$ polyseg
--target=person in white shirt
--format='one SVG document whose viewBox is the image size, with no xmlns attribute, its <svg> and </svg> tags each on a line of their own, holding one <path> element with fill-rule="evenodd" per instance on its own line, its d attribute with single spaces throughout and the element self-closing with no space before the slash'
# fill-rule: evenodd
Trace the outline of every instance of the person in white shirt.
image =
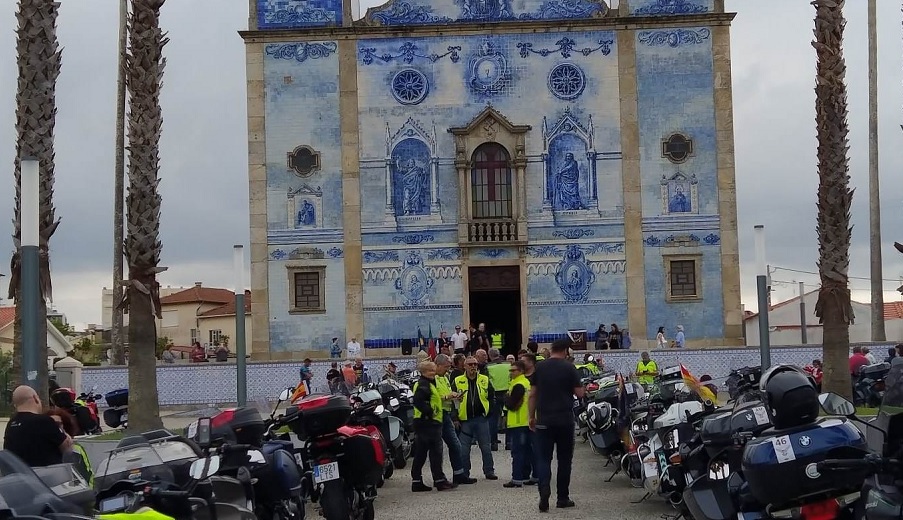
<svg viewBox="0 0 903 520">
<path fill-rule="evenodd" d="M 453 344 L 453 350 L 455 354 L 462 353 L 464 352 L 465 346 L 469 338 L 465 332 L 462 332 L 460 325 L 455 325 L 455 333 L 451 336 L 451 340 Z"/>
<path fill-rule="evenodd" d="M 872 365 L 877 363 L 877 360 L 867 347 L 863 347 L 862 350 L 863 355 L 869 360 L 869 364 Z"/>
<path fill-rule="evenodd" d="M 346 347 L 346 358 L 348 359 L 363 358 L 363 350 L 360 343 L 356 341 L 356 337 L 352 337 L 348 343 Z"/>
</svg>

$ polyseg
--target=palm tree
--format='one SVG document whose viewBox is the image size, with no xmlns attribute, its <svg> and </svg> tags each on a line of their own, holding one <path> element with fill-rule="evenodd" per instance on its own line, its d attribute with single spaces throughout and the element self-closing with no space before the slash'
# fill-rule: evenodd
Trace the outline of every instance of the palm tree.
<svg viewBox="0 0 903 520">
<path fill-rule="evenodd" d="M 20 157 L 34 157 L 39 161 L 40 173 L 40 285 L 42 294 L 39 317 L 40 324 L 38 349 L 46 353 L 46 299 L 52 296 L 49 260 L 49 241 L 59 224 L 52 201 L 55 165 L 54 134 L 56 110 L 55 97 L 56 82 L 61 70 L 61 55 L 56 34 L 56 25 L 59 3 L 49 0 L 20 0 L 18 5 L 17 60 L 19 73 L 16 100 L 16 123 L 17 137 L 14 170 L 16 189 L 13 236 L 16 249 L 12 257 L 9 297 L 17 302 L 13 364 L 14 378 L 21 377 L 22 348 L 19 303 L 21 210 L 20 191 Z M 46 395 L 48 373 L 46 363 L 40 363 L 38 373 L 39 395 Z"/>
<path fill-rule="evenodd" d="M 843 55 L 842 44 L 845 21 L 843 14 L 844 0 L 814 0 L 812 4 L 816 10 L 813 46 L 817 56 L 816 99 L 817 153 L 819 174 L 817 232 L 819 243 L 818 265 L 821 283 L 815 312 L 823 326 L 824 390 L 851 397 L 851 385 L 848 366 L 849 344 L 849 326 L 854 319 L 848 282 L 849 252 L 851 240 L 850 211 L 853 192 L 849 186 L 847 99 L 845 80 L 846 67 Z"/>
<path fill-rule="evenodd" d="M 162 248 L 159 237 L 161 198 L 158 192 L 159 147 L 162 125 L 162 115 L 159 101 L 165 60 L 161 51 L 168 40 L 159 27 L 159 16 L 164 0 L 134 0 L 129 26 L 129 50 L 126 60 L 128 89 L 130 102 L 128 122 L 129 183 L 127 199 L 127 234 L 125 248 L 129 269 L 129 280 L 124 301 L 129 313 L 129 371 L 130 407 L 129 428 L 139 432 L 161 427 L 156 380 L 156 341 L 155 318 L 161 318 L 159 288 L 156 275 L 166 269 L 159 266 Z"/>
</svg>

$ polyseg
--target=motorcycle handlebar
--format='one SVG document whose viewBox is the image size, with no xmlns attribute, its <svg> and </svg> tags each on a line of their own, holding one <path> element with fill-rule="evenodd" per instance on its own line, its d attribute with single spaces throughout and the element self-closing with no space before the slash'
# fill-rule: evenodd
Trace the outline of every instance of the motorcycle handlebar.
<svg viewBox="0 0 903 520">
<path fill-rule="evenodd" d="M 875 472 L 885 471 L 899 466 L 899 461 L 890 459 L 885 459 L 877 455 L 870 454 L 861 459 L 830 459 L 817 463 L 817 470 L 869 470 Z"/>
<path fill-rule="evenodd" d="M 155 489 L 151 488 L 150 495 L 160 498 L 188 498 L 192 495 L 187 491 L 176 491 Z"/>
<path fill-rule="evenodd" d="M 244 452 L 257 449 L 257 448 L 251 445 L 245 444 L 225 444 L 217 448 L 216 447 L 214 451 L 224 455 L 229 453 L 240 452 Z"/>
</svg>

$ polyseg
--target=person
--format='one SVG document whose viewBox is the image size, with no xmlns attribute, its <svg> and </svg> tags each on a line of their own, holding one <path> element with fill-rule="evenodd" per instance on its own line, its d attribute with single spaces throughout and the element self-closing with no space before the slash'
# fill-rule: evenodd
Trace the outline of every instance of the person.
<svg viewBox="0 0 903 520">
<path fill-rule="evenodd" d="M 549 508 L 549 499 L 551 495 L 551 467 L 553 452 L 557 450 L 558 469 L 557 474 L 557 507 L 562 508 L 574 507 L 574 502 L 570 499 L 569 492 L 573 453 L 575 445 L 573 403 L 574 396 L 581 399 L 584 395 L 584 389 L 576 368 L 566 360 L 571 341 L 565 338 L 553 341 L 550 357 L 536 365 L 535 385 L 531 386 L 528 402 L 528 423 L 531 430 L 536 432 L 535 444 L 538 450 L 539 496 L 539 511 L 546 512 Z"/>
<path fill-rule="evenodd" d="M 884 362 L 888 363 L 892 363 L 894 359 L 896 356 L 896 349 L 895 347 L 891 347 L 887 349 L 887 356 L 884 360 Z"/>
<path fill-rule="evenodd" d="M 817 388 L 820 393 L 821 391 L 823 376 L 823 367 L 821 359 L 814 359 L 812 363 L 804 367 L 804 371 L 811 375 L 815 382 Z"/>
<path fill-rule="evenodd" d="M 173 345 L 169 343 L 161 355 L 161 359 L 164 364 L 175 364 L 175 355 L 172 349 Z"/>
<path fill-rule="evenodd" d="M 224 362 L 228 360 L 229 353 L 229 349 L 224 345 L 218 345 L 215 351 L 216 361 L 219 362 Z"/>
<path fill-rule="evenodd" d="M 350 392 L 351 389 L 353 389 L 357 382 L 357 377 L 351 360 L 346 360 L 346 361 L 342 370 L 342 374 L 345 384 L 346 389 Z"/>
<path fill-rule="evenodd" d="M 579 166 L 572 152 L 565 153 L 564 163 L 555 175 L 555 184 L 558 197 L 559 209 L 566 210 L 576 210 L 585 209 L 580 197 L 579 182 Z"/>
<path fill-rule="evenodd" d="M 537 357 L 537 361 L 540 361 L 551 358 L 551 352 L 549 348 L 545 347 L 541 349 L 539 354 Z"/>
<path fill-rule="evenodd" d="M 665 336 L 665 330 L 664 326 L 659 326 L 656 336 L 656 342 L 657 348 L 662 348 L 662 349 L 667 347 L 667 340 Z"/>
<path fill-rule="evenodd" d="M 342 372 L 338 368 L 338 362 L 332 362 L 326 375 L 327 383 L 331 394 L 340 393 L 340 386 L 343 386 L 343 377 Z"/>
<path fill-rule="evenodd" d="M 384 371 L 383 380 L 392 379 L 396 379 L 397 367 L 393 362 L 389 362 L 385 367 Z"/>
<path fill-rule="evenodd" d="M 489 350 L 489 363 L 486 368 L 489 379 L 494 392 L 490 397 L 489 434 L 492 444 L 492 451 L 498 451 L 500 442 L 498 437 L 500 428 L 500 423 L 509 381 L 510 363 L 502 360 L 499 351 L 494 348 Z"/>
<path fill-rule="evenodd" d="M 346 344 L 346 359 L 354 359 L 359 358 L 363 356 L 363 350 L 360 343 L 356 341 L 356 337 L 352 337 L 350 341 Z"/>
<path fill-rule="evenodd" d="M 453 472 L 453 484 L 474 484 L 477 480 L 464 475 L 463 450 L 456 430 L 459 425 L 457 416 L 454 412 L 454 401 L 461 396 L 453 391 L 448 375 L 451 364 L 447 356 L 439 354 L 436 358 L 436 386 L 442 401 L 443 413 L 441 437 L 448 449 L 450 462 Z"/>
<path fill-rule="evenodd" d="M 455 333 L 451 337 L 451 341 L 453 345 L 453 354 L 463 354 L 465 350 L 466 345 L 469 340 L 468 335 L 464 332 L 462 332 L 460 325 L 455 325 Z"/>
<path fill-rule="evenodd" d="M 894 347 L 896 351 L 896 355 L 891 362 L 891 365 L 894 366 L 903 363 L 903 344 L 899 344 Z"/>
<path fill-rule="evenodd" d="M 490 348 L 494 348 L 500 351 L 504 348 L 504 333 L 497 328 L 495 328 L 492 334 L 489 335 L 490 341 Z"/>
<path fill-rule="evenodd" d="M 365 366 L 361 357 L 356 357 L 353 367 L 355 374 L 355 380 L 357 384 L 369 383 L 370 381 L 368 370 Z"/>
<path fill-rule="evenodd" d="M 312 373 L 311 368 L 312 360 L 309 358 L 305 358 L 302 365 L 299 368 L 299 379 L 301 383 L 306 383 L 309 390 L 312 380 Z"/>
<path fill-rule="evenodd" d="M 437 364 L 427 361 L 417 366 L 421 376 L 414 388 L 413 404 L 414 408 L 414 424 L 416 440 L 413 450 L 414 452 L 411 470 L 412 480 L 412 492 L 424 492 L 431 491 L 432 487 L 425 485 L 422 479 L 422 470 L 428 456 L 434 485 L 439 492 L 454 488 L 445 476 L 443 470 L 442 428 L 445 412 L 443 406 L 445 400 L 440 396 L 437 386 Z"/>
<path fill-rule="evenodd" d="M 42 414 L 42 403 L 37 393 L 31 387 L 23 385 L 14 389 L 12 396 L 12 403 L 16 411 L 7 424 L 4 436 L 4 449 L 8 450 L 18 457 L 30 467 L 40 467 L 63 463 L 63 454 L 71 451 L 73 442 L 71 437 L 60 428 L 52 418 Z"/>
<path fill-rule="evenodd" d="M 93 472 L 91 467 L 90 460 L 85 450 L 80 444 L 73 442 L 72 450 L 63 454 L 63 463 L 70 463 L 89 484 L 92 488 L 94 485 Z M 49 417 L 71 438 L 75 437 L 78 432 L 75 419 L 66 410 L 52 406 L 45 414 Z"/>
<path fill-rule="evenodd" d="M 488 375 L 486 366 L 487 367 L 489 360 L 488 355 L 486 350 L 480 349 L 474 353 L 473 357 L 477 360 L 479 372 L 485 375 Z"/>
<path fill-rule="evenodd" d="M 478 364 L 476 359 L 472 357 L 465 360 L 465 374 L 456 378 L 452 385 L 453 392 L 463 397 L 457 413 L 460 424 L 459 439 L 462 448 L 463 476 L 462 480 L 470 479 L 471 464 L 470 459 L 471 447 L 475 439 L 478 444 L 481 452 L 484 477 L 488 480 L 498 480 L 495 471 L 491 448 L 489 422 L 490 418 L 490 396 L 493 392 L 489 377 L 478 372 Z"/>
<path fill-rule="evenodd" d="M 622 340 L 621 349 L 630 349 L 632 345 L 632 339 L 630 335 L 629 329 L 623 329 L 622 334 Z"/>
<path fill-rule="evenodd" d="M 338 337 L 332 337 L 332 343 L 330 347 L 330 357 L 333 359 L 337 359 L 341 358 L 341 348 L 338 342 Z"/>
<path fill-rule="evenodd" d="M 596 350 L 607 350 L 609 347 L 609 334 L 606 330 L 604 324 L 600 324 L 596 332 L 595 346 Z"/>
<path fill-rule="evenodd" d="M 452 366 L 450 372 L 449 376 L 450 380 L 453 380 L 459 376 L 465 374 L 464 364 L 466 357 L 464 354 L 455 354 L 451 359 Z"/>
<path fill-rule="evenodd" d="M 616 323 L 611 323 L 611 330 L 609 334 L 609 348 L 613 350 L 621 349 L 622 334 Z"/>
<path fill-rule="evenodd" d="M 451 353 L 450 345 L 447 343 L 441 346 L 438 353 L 440 353 L 450 357 L 452 356 L 452 351 Z"/>
<path fill-rule="evenodd" d="M 193 347 L 190 356 L 191 362 L 195 363 L 200 362 L 206 362 L 208 361 L 206 353 L 204 349 L 199 342 L 193 342 Z"/>
<path fill-rule="evenodd" d="M 641 354 L 641 359 L 637 364 L 636 371 L 637 381 L 645 387 L 647 387 L 653 384 L 656 376 L 658 375 L 657 365 L 655 361 L 651 360 L 648 352 L 644 351 Z"/>
<path fill-rule="evenodd" d="M 474 355 L 475 352 L 485 347 L 488 341 L 485 337 L 485 324 L 480 324 L 481 329 L 474 328 L 472 324 L 470 327 L 470 339 L 464 353 L 467 356 Z"/>
<path fill-rule="evenodd" d="M 514 363 L 509 369 L 510 379 L 506 395 L 505 406 L 507 410 L 506 417 L 506 432 L 511 445 L 512 463 L 512 479 L 502 486 L 506 488 L 519 488 L 526 484 L 530 483 L 532 452 L 528 413 L 527 397 L 531 385 L 525 376 L 526 365 L 522 359 Z"/>
<path fill-rule="evenodd" d="M 448 353 L 442 350 L 450 347 L 450 340 L 447 336 L 447 332 L 441 329 L 439 338 L 437 338 L 436 343 L 437 351 L 440 353 Z"/>
<path fill-rule="evenodd" d="M 858 377 L 861 367 L 870 364 L 868 358 L 862 353 L 862 349 L 859 345 L 852 348 L 852 354 L 849 359 L 849 368 L 851 376 Z"/>
<path fill-rule="evenodd" d="M 531 353 L 535 355 L 539 354 L 538 353 L 538 343 L 534 341 L 529 341 L 526 346 L 526 350 Z"/>
<path fill-rule="evenodd" d="M 505 360 L 509 365 L 513 364 L 516 360 L 515 356 L 512 354 L 508 354 L 505 359 Z"/>
<path fill-rule="evenodd" d="M 538 454 L 537 451 L 535 441 L 536 436 L 534 432 L 528 429 L 527 433 L 528 437 L 527 451 L 528 449 L 527 462 L 529 471 L 526 473 L 528 478 L 526 485 L 534 485 L 538 483 L 539 479 L 539 475 L 538 471 L 539 465 L 536 458 Z M 525 353 L 519 358 L 524 364 L 524 376 L 532 387 L 535 383 L 535 371 L 537 363 L 536 355 L 531 353 Z M 510 440 L 506 435 L 506 449 L 510 449 Z"/>
<path fill-rule="evenodd" d="M 674 344 L 674 348 L 683 348 L 685 345 L 685 339 L 684 328 L 682 325 L 678 325 L 676 330 L 677 330 L 675 337 Z"/>
<path fill-rule="evenodd" d="M 871 353 L 869 348 L 863 345 L 862 350 L 862 354 L 868 359 L 869 363 L 869 365 L 872 365 L 877 363 L 875 356 Z"/>
</svg>

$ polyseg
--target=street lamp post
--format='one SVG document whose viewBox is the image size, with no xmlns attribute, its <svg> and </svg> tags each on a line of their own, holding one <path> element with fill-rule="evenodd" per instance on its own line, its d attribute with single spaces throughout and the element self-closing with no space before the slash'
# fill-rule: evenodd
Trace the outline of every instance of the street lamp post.
<svg viewBox="0 0 903 520">
<path fill-rule="evenodd" d="M 769 308 L 768 301 L 767 267 L 765 257 L 765 232 L 763 224 L 754 226 L 755 234 L 755 243 L 758 299 L 759 317 L 758 321 L 759 325 L 761 367 L 763 371 L 770 367 L 771 363 L 770 348 L 770 339 L 768 315 Z"/>
<path fill-rule="evenodd" d="M 38 391 L 38 375 L 42 357 L 46 356 L 46 352 L 41 353 L 40 329 L 40 319 L 39 232 L 39 161 L 31 157 L 23 157 L 20 162 L 21 202 L 20 251 L 21 272 L 20 281 L 22 336 L 22 360 L 23 382 Z"/>
<path fill-rule="evenodd" d="M 235 281 L 235 299 L 236 321 L 235 333 L 237 384 L 237 404 L 241 407 L 247 405 L 247 369 L 246 360 L 245 319 L 244 258 L 242 245 L 235 245 L 233 249 L 233 262 Z"/>
</svg>

